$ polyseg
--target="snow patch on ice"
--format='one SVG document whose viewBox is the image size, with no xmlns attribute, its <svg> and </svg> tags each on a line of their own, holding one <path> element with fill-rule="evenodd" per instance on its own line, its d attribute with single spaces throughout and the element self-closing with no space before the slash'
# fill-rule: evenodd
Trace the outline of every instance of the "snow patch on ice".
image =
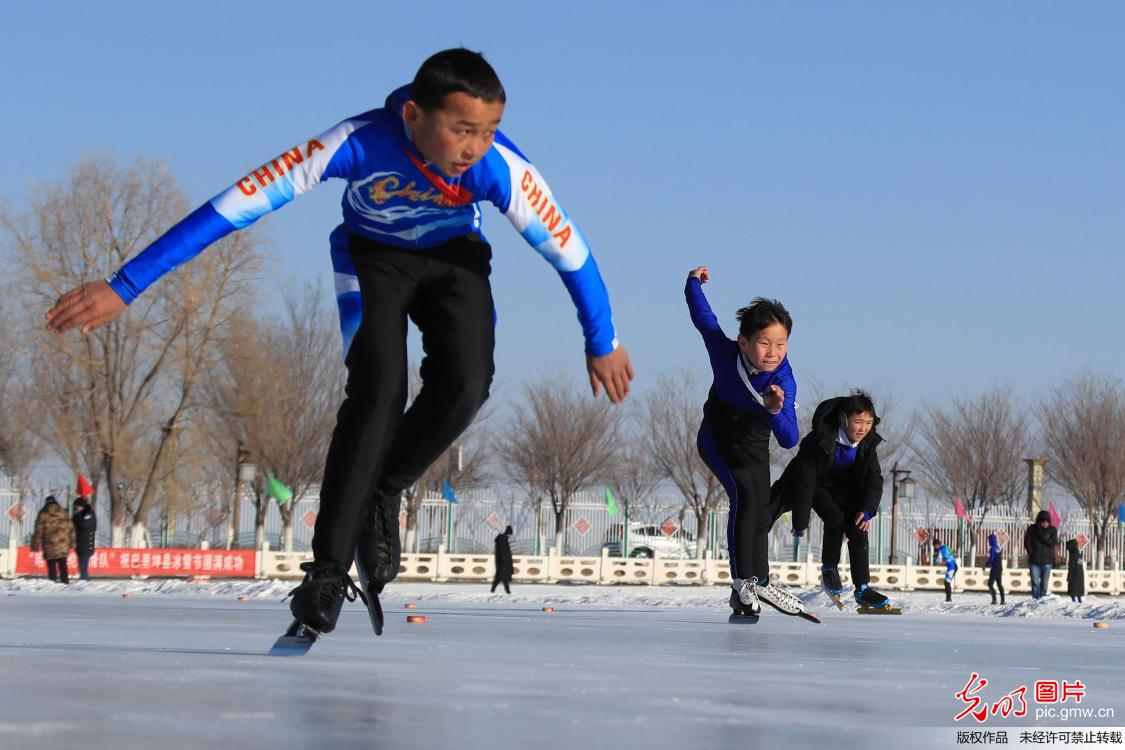
<svg viewBox="0 0 1125 750">
<path fill-rule="evenodd" d="M 489 593 L 488 584 L 405 582 L 391 584 L 383 597 L 384 608 L 401 608 L 405 602 L 415 602 L 421 607 L 446 603 L 518 605 L 539 608 L 543 606 L 644 609 L 659 608 L 697 608 L 721 611 L 728 607 L 729 588 L 725 586 L 671 586 L 564 584 L 513 584 L 513 594 Z M 958 592 L 948 604 L 940 591 L 885 591 L 894 606 L 900 606 L 904 614 L 930 614 L 954 616 L 1108 620 L 1125 620 L 1125 597 L 1087 596 L 1081 605 L 1053 593 L 1035 601 L 1022 594 L 1010 595 L 1005 605 L 991 605 L 988 593 Z M 282 600 L 297 583 L 291 580 L 230 580 L 192 581 L 181 579 L 113 580 L 75 581 L 67 587 L 38 577 L 0 581 L 0 596 L 62 596 L 83 597 L 172 595 L 182 597 L 249 598 L 253 600 Z M 859 616 L 848 592 L 844 595 L 845 609 L 840 611 L 819 589 L 794 590 L 809 609 L 824 617 Z"/>
</svg>

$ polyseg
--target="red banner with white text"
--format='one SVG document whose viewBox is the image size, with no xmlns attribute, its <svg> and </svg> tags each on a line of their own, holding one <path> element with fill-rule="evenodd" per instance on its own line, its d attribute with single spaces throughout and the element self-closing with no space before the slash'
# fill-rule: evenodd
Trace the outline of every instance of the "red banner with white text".
<svg viewBox="0 0 1125 750">
<path fill-rule="evenodd" d="M 119 548 L 102 548 L 96 550 L 89 560 L 89 572 L 91 576 L 116 577 L 143 575 L 162 577 L 191 576 L 231 577 L 253 578 L 256 572 L 255 550 L 145 549 Z M 29 547 L 19 547 L 16 570 L 17 575 L 47 575 L 47 566 L 41 552 L 32 552 Z M 72 549 L 67 558 L 68 574 L 77 578 L 78 562 L 76 554 Z"/>
</svg>

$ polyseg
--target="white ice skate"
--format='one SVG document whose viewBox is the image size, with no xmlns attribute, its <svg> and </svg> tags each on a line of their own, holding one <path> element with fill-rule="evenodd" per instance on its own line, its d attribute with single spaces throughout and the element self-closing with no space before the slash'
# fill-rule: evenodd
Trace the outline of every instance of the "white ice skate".
<svg viewBox="0 0 1125 750">
<path fill-rule="evenodd" d="M 813 613 L 807 611 L 802 601 L 785 586 L 775 580 L 767 580 L 764 585 L 760 580 L 755 590 L 759 599 L 784 614 L 798 617 L 819 623 L 819 618 Z"/>
</svg>

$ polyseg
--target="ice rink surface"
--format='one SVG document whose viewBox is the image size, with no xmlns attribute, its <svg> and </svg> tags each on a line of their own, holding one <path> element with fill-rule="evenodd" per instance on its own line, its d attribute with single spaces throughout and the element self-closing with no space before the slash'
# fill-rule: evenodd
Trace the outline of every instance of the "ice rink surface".
<svg viewBox="0 0 1125 750">
<path fill-rule="evenodd" d="M 726 588 L 671 587 L 517 586 L 510 598 L 477 585 L 393 584 L 385 598 L 386 634 L 376 639 L 360 606 L 347 604 L 338 628 L 300 659 L 265 655 L 288 623 L 287 607 L 278 601 L 293 583 L 98 582 L 62 588 L 39 580 L 0 582 L 0 661 L 5 689 L 0 706 L 0 748 L 194 748 L 775 748 L 959 747 L 958 732 L 1007 732 L 1008 745 L 1019 746 L 1022 731 L 1120 731 L 1125 721 L 1125 601 L 1091 597 L 1080 607 L 1052 596 L 1038 603 L 1017 595 L 1004 607 L 991 607 L 985 594 L 962 594 L 949 606 L 936 593 L 891 594 L 903 616 L 862 616 L 830 607 L 817 591 L 803 596 L 825 621 L 819 626 L 767 610 L 757 625 L 729 625 Z M 953 720 L 969 704 L 956 697 L 974 672 L 989 682 L 975 694 L 988 706 L 1024 686 L 1028 716 Z M 1082 703 L 1036 703 L 1035 681 L 1082 682 Z M 1035 719 L 1035 711 L 1050 708 L 1089 708 L 1103 716 Z M 425 624 L 407 624 L 407 614 L 425 614 Z"/>
</svg>

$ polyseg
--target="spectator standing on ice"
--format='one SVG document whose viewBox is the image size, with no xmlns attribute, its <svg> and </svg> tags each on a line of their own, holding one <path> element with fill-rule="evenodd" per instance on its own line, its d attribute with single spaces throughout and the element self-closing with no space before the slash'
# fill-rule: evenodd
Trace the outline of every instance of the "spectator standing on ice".
<svg viewBox="0 0 1125 750">
<path fill-rule="evenodd" d="M 37 515 L 30 547 L 32 551 L 41 551 L 47 563 L 49 580 L 69 584 L 66 558 L 70 549 L 75 546 L 75 532 L 74 527 L 66 512 L 59 504 L 54 496 L 48 496 L 43 507 Z"/>
<path fill-rule="evenodd" d="M 1031 594 L 1034 599 L 1042 598 L 1047 592 L 1058 539 L 1058 529 L 1051 524 L 1050 512 L 1043 510 L 1037 514 L 1036 522 L 1027 528 L 1024 538 L 1024 547 L 1027 553 L 1031 582 Z"/>
<path fill-rule="evenodd" d="M 1071 539 L 1066 544 L 1068 562 L 1067 577 L 1067 592 L 1073 602 L 1081 604 L 1085 591 L 1083 556 L 1076 539 Z"/>
<path fill-rule="evenodd" d="M 90 503 L 83 498 L 77 498 L 74 502 L 72 520 L 76 537 L 75 549 L 77 554 L 80 579 L 84 581 L 89 581 L 89 561 L 95 550 L 95 536 L 97 525 L 96 515 Z"/>
<path fill-rule="evenodd" d="M 1001 548 L 996 534 L 990 534 L 988 539 L 990 547 L 988 563 L 989 571 L 988 587 L 992 598 L 992 604 L 997 604 L 996 588 L 999 588 L 999 603 L 1004 605 L 1005 593 L 1002 580 L 1003 564 L 1003 558 Z"/>
<path fill-rule="evenodd" d="M 514 568 L 510 540 L 513 534 L 513 528 L 508 524 L 503 533 L 496 536 L 494 553 L 495 559 L 495 573 L 490 592 L 495 592 L 498 585 L 502 584 L 506 593 L 511 594 L 510 585 L 514 572 Z"/>
</svg>

